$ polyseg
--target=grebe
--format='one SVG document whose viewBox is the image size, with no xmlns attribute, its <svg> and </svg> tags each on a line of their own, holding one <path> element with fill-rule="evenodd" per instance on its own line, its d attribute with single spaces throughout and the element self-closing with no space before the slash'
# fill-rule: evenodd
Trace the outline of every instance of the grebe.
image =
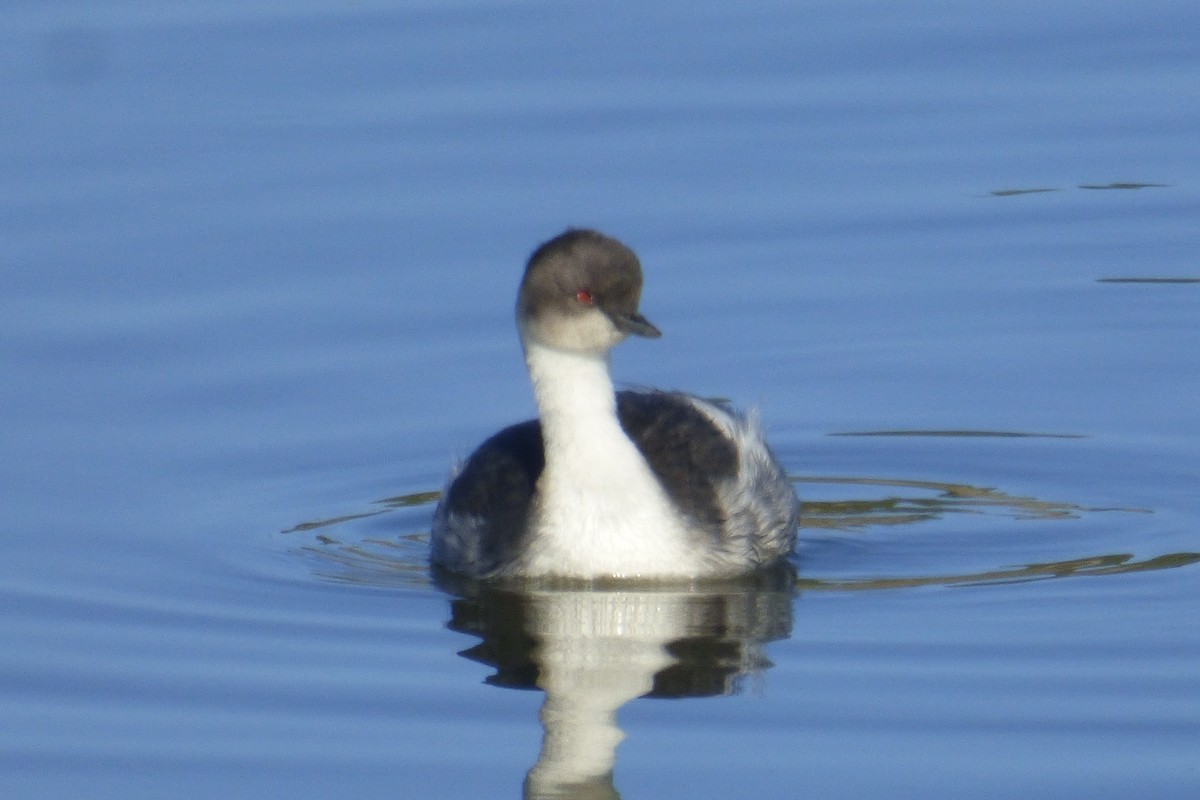
<svg viewBox="0 0 1200 800">
<path fill-rule="evenodd" d="M 636 255 L 621 242 L 592 230 L 572 229 L 541 245 L 529 259 L 518 293 L 516 321 L 540 417 L 506 428 L 485 441 L 453 476 L 434 514 L 431 559 L 439 567 L 471 578 L 524 577 L 684 579 L 733 576 L 775 564 L 792 552 L 800 504 L 784 472 L 754 422 L 708 401 L 674 391 L 614 391 L 609 369 L 610 350 L 630 335 L 656 338 L 662 333 L 638 311 L 643 275 Z"/>
</svg>

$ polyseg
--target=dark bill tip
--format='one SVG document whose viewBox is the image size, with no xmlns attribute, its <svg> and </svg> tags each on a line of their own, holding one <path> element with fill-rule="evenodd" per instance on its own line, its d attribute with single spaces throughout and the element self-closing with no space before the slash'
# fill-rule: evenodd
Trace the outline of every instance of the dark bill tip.
<svg viewBox="0 0 1200 800">
<path fill-rule="evenodd" d="M 615 327 L 623 333 L 650 338 L 658 338 L 662 335 L 660 330 L 639 313 L 635 312 L 625 313 L 618 312 L 610 315 Z"/>
</svg>

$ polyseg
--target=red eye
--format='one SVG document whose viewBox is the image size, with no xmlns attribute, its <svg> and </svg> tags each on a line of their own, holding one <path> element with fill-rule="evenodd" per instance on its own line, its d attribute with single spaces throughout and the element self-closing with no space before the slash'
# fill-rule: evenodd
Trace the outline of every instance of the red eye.
<svg viewBox="0 0 1200 800">
<path fill-rule="evenodd" d="M 576 296 L 577 301 L 586 305 L 592 305 L 594 302 L 594 298 L 591 292 L 586 289 L 581 289 L 577 291 Z"/>
</svg>

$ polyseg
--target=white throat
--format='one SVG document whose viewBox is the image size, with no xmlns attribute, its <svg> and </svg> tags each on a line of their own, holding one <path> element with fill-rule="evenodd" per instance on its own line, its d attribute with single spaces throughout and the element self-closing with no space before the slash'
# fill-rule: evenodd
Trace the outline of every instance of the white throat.
<svg viewBox="0 0 1200 800">
<path fill-rule="evenodd" d="M 533 341 L 525 341 L 525 354 L 541 419 L 546 462 L 539 482 L 529 549 L 522 567 L 527 574 L 548 574 L 578 577 L 625 576 L 683 576 L 697 574 L 702 564 L 697 548 L 690 546 L 686 526 L 636 446 L 619 425 L 607 353 L 587 353 L 554 349 Z"/>
</svg>

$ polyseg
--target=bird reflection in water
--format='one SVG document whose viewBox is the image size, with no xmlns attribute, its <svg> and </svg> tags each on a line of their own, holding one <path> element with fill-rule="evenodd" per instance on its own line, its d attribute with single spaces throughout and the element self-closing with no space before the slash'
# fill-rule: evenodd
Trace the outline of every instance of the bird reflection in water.
<svg viewBox="0 0 1200 800">
<path fill-rule="evenodd" d="M 625 736 L 615 721 L 618 709 L 638 697 L 665 698 L 718 696 L 737 692 L 746 678 L 758 675 L 770 666 L 763 645 L 790 635 L 795 577 L 789 565 L 784 566 L 739 581 L 676 586 L 634 586 L 492 585 L 439 575 L 439 582 L 452 596 L 450 629 L 479 637 L 480 642 L 460 655 L 495 668 L 487 683 L 508 688 L 539 689 L 546 694 L 540 713 L 544 733 L 540 752 L 524 783 L 525 798 L 618 798 L 613 779 L 617 746 Z"/>
</svg>

